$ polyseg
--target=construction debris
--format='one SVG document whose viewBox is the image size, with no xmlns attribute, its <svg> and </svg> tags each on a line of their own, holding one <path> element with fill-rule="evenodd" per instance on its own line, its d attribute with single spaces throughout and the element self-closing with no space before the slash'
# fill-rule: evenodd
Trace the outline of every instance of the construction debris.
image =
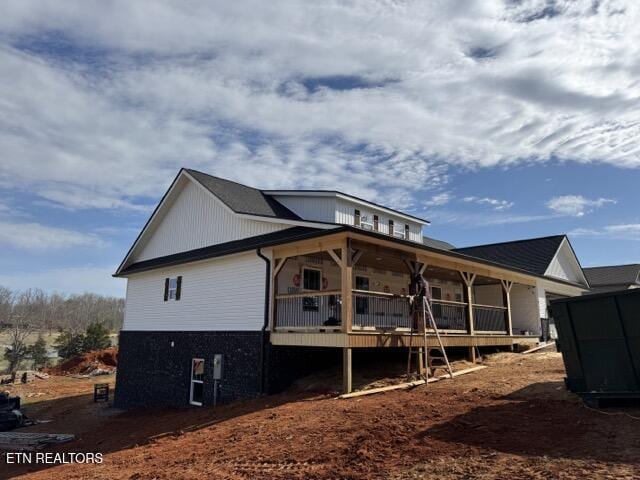
<svg viewBox="0 0 640 480">
<path fill-rule="evenodd" d="M 16 432 L 0 432 L 0 450 L 11 451 L 29 451 L 38 450 L 50 444 L 56 444 L 68 442 L 76 438 L 74 434 L 59 434 Z"/>
<path fill-rule="evenodd" d="M 108 349 L 94 351 L 79 355 L 66 360 L 54 367 L 47 369 L 47 373 L 55 375 L 65 375 L 80 376 L 80 377 L 112 374 L 116 371 L 117 365 L 117 348 L 113 347 Z"/>
<path fill-rule="evenodd" d="M 24 420 L 24 416 L 20 410 L 20 397 L 10 397 L 8 393 L 4 392 L 0 394 L 0 431 L 10 430 L 23 425 Z"/>
</svg>

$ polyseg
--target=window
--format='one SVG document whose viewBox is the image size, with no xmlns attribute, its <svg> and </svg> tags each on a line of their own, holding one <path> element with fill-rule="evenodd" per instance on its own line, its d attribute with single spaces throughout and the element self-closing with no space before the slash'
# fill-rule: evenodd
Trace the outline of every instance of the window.
<svg viewBox="0 0 640 480">
<path fill-rule="evenodd" d="M 164 295 L 164 301 L 172 300 L 179 301 L 181 297 L 182 276 L 171 278 L 165 278 Z"/>
<path fill-rule="evenodd" d="M 360 210 L 359 209 L 355 209 L 354 216 L 354 225 L 356 226 L 360 226 L 361 216 Z"/>
<path fill-rule="evenodd" d="M 405 239 L 409 239 L 409 236 L 410 228 L 408 224 L 405 224 L 404 231 L 404 237 Z"/>
<path fill-rule="evenodd" d="M 303 268 L 303 290 L 321 290 L 321 271 L 317 269 Z"/>
<path fill-rule="evenodd" d="M 317 291 L 321 290 L 321 285 L 322 279 L 321 270 L 317 269 L 303 267 L 303 290 L 313 291 Z M 319 297 L 315 296 L 316 297 L 303 297 L 303 311 L 314 312 L 319 311 Z"/>
<path fill-rule="evenodd" d="M 369 298 L 363 295 L 357 295 L 355 299 L 356 309 L 356 314 L 369 314 Z M 357 276 L 355 278 L 355 284 L 356 290 L 369 290 L 369 277 Z"/>
<path fill-rule="evenodd" d="M 204 386 L 204 359 L 198 358 L 194 358 L 192 361 L 191 371 L 190 404 L 199 406 L 203 406 Z"/>
<path fill-rule="evenodd" d="M 388 234 L 391 236 L 395 235 L 394 234 L 394 221 L 390 219 L 388 222 L 389 230 Z"/>
<path fill-rule="evenodd" d="M 374 231 L 378 231 L 379 229 L 379 219 L 378 215 L 374 215 L 373 218 L 373 229 Z"/>
</svg>

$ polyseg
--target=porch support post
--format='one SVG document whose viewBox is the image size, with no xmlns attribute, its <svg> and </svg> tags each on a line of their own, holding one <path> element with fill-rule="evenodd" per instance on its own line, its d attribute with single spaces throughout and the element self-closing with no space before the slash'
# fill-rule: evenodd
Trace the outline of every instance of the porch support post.
<svg viewBox="0 0 640 480">
<path fill-rule="evenodd" d="M 352 348 L 343 348 L 343 393 L 352 393 Z"/>
<path fill-rule="evenodd" d="M 273 332 L 277 326 L 277 314 L 276 297 L 278 293 L 278 276 L 280 272 L 286 263 L 289 257 L 284 257 L 279 259 L 274 259 L 272 270 L 271 293 L 271 300 L 270 304 L 271 308 L 271 331 Z"/>
<path fill-rule="evenodd" d="M 469 335 L 474 335 L 474 325 L 473 302 L 473 290 L 472 290 L 476 275 L 475 273 L 460 271 L 460 274 L 466 287 L 464 291 L 465 295 L 465 300 L 467 304 L 467 328 Z"/>
<path fill-rule="evenodd" d="M 352 300 L 352 278 L 353 264 L 350 247 L 350 239 L 347 238 L 344 243 L 341 249 L 341 291 L 342 303 L 341 314 L 342 328 L 343 332 L 348 333 L 352 331 L 352 319 L 353 315 Z"/>
<path fill-rule="evenodd" d="M 505 280 L 500 280 L 503 288 L 503 301 L 506 308 L 505 315 L 506 331 L 508 335 L 512 335 L 512 313 L 511 308 L 510 293 L 514 283 L 513 281 Z"/>
</svg>

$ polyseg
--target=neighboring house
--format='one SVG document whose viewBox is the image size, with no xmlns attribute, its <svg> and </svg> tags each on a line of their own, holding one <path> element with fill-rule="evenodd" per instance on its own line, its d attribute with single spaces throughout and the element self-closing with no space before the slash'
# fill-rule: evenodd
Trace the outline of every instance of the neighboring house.
<svg viewBox="0 0 640 480">
<path fill-rule="evenodd" d="M 640 288 L 640 264 L 629 264 L 625 265 L 605 266 L 584 268 L 584 272 L 588 280 L 592 293 L 604 292 L 636 288 Z"/>
<path fill-rule="evenodd" d="M 406 296 L 411 274 L 422 273 L 429 280 L 435 318 L 446 347 L 496 346 L 535 345 L 540 341 L 549 298 L 580 295 L 590 287 L 566 236 L 562 236 L 456 249 L 450 244 L 421 235 L 429 221 L 337 191 L 260 190 L 183 168 L 171 185 L 114 275 L 127 278 L 127 295 L 124 325 L 120 335 L 116 404 L 122 407 L 164 405 L 212 404 L 277 391 L 315 367 L 342 357 L 346 392 L 351 389 L 352 349 L 408 347 L 410 321 Z M 428 347 L 437 341 L 429 334 Z"/>
</svg>

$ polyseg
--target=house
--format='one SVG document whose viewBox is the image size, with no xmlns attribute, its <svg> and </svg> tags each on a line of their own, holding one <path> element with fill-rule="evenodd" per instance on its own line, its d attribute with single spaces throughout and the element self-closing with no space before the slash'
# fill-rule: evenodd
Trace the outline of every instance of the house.
<svg viewBox="0 0 640 480">
<path fill-rule="evenodd" d="M 343 362 L 344 391 L 350 391 L 352 356 L 361 349 L 405 348 L 410 340 L 407 290 L 411 275 L 422 273 L 430 282 L 434 316 L 446 348 L 467 348 L 471 356 L 477 346 L 537 345 L 548 317 L 547 304 L 550 298 L 580 295 L 590 287 L 566 235 L 506 243 L 460 248 L 422 235 L 429 221 L 339 191 L 299 190 L 260 190 L 188 169 L 181 169 L 114 275 L 128 279 L 124 325 L 120 335 L 119 365 L 115 403 L 121 407 L 172 405 L 205 405 L 277 391 L 311 369 L 337 359 Z M 433 330 L 425 339 L 428 347 L 437 345 Z M 411 340 L 424 348 L 423 337 Z"/>
<path fill-rule="evenodd" d="M 620 290 L 636 288 L 640 288 L 640 264 L 630 264 L 626 265 L 617 265 L 611 266 L 589 267 L 583 269 L 591 288 L 591 293 L 596 293 Z"/>
</svg>

